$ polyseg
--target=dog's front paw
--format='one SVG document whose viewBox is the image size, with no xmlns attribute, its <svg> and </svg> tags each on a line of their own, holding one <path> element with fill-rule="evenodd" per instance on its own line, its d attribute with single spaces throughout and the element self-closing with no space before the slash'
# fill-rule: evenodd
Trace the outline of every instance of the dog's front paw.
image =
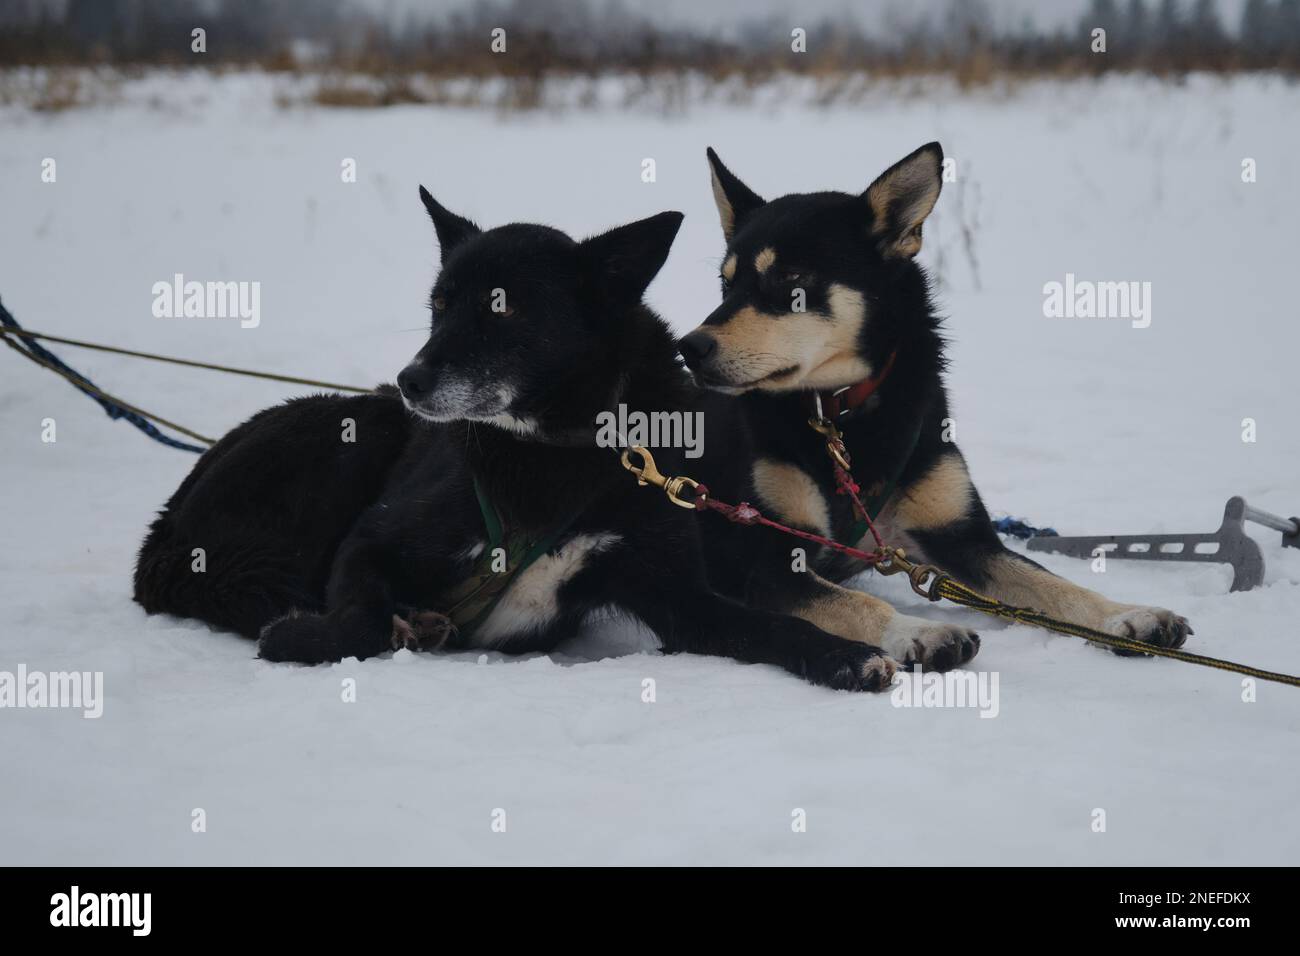
<svg viewBox="0 0 1300 956">
<path fill-rule="evenodd" d="M 449 616 L 433 611 L 414 611 L 406 618 L 394 614 L 392 618 L 393 631 L 391 641 L 394 649 L 427 650 L 438 650 L 458 633 L 458 628 Z"/>
<path fill-rule="evenodd" d="M 862 691 L 885 691 L 892 685 L 897 668 L 897 662 L 883 653 L 880 648 L 854 642 L 841 641 L 842 647 L 837 647 L 808 662 L 806 676 L 813 683 L 839 690 Z"/>
<path fill-rule="evenodd" d="M 341 660 L 338 644 L 326 619 L 316 614 L 291 614 L 271 622 L 262 629 L 258 644 L 258 656 L 265 660 L 276 662 L 294 662 L 314 664 Z"/>
<path fill-rule="evenodd" d="M 882 644 L 884 651 L 902 664 L 905 670 L 910 670 L 919 663 L 925 671 L 946 671 L 965 664 L 973 658 L 980 648 L 980 636 L 966 627 L 923 619 L 896 613 L 887 627 Z"/>
<path fill-rule="evenodd" d="M 1114 635 L 1161 647 L 1178 648 L 1184 644 L 1188 636 L 1194 632 L 1185 618 L 1166 609 L 1151 607 L 1132 606 L 1126 608 L 1106 620 L 1101 630 Z M 1114 649 L 1115 653 L 1121 656 L 1142 656 L 1138 650 Z"/>
</svg>

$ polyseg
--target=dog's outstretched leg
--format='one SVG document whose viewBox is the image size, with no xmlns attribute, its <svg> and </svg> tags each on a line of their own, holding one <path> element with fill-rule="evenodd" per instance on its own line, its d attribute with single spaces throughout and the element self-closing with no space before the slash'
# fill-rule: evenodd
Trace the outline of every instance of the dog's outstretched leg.
<svg viewBox="0 0 1300 956">
<path fill-rule="evenodd" d="M 967 475 L 961 456 L 954 452 L 940 458 L 923 477 L 904 490 L 896 504 L 890 504 L 891 518 L 920 548 L 924 557 L 961 581 L 1003 602 L 1034 608 L 1054 618 L 1080 624 L 1099 631 L 1163 647 L 1181 647 L 1192 630 L 1184 617 L 1162 608 L 1122 604 L 1054 575 L 1033 561 L 1007 549 L 993 529 L 988 514 Z"/>
</svg>

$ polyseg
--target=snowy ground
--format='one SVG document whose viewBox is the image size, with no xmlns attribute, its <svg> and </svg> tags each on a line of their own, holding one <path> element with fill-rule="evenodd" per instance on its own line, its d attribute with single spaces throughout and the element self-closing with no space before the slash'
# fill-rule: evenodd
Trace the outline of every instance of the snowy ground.
<svg viewBox="0 0 1300 956">
<path fill-rule="evenodd" d="M 414 106 L 372 111 L 277 110 L 268 80 L 235 76 L 218 82 L 146 79 L 120 105 L 48 116 L 0 110 L 0 297 L 29 327 L 139 348 L 367 384 L 391 377 L 420 344 L 435 245 L 415 184 L 484 224 L 541 219 L 579 234 L 674 207 L 688 214 L 675 250 L 649 298 L 681 330 L 695 325 L 714 305 L 720 240 L 702 152 L 709 143 L 760 193 L 864 186 L 887 164 L 936 137 L 959 165 L 928 228 L 923 260 L 941 273 L 955 361 L 950 380 L 961 445 L 989 505 L 1068 532 L 1212 530 L 1230 494 L 1286 515 L 1300 511 L 1300 427 L 1296 423 L 1295 225 L 1300 211 L 1300 93 L 1268 79 L 1027 87 L 1007 94 L 889 90 L 830 112 L 709 105 L 672 118 L 609 110 L 515 116 Z M 975 620 L 985 638 L 974 667 L 999 674 L 1000 711 L 894 708 L 889 696 L 852 696 L 815 689 L 774 670 L 712 659 L 658 656 L 638 627 L 604 621 L 555 658 L 411 656 L 310 669 L 257 663 L 247 642 L 188 622 L 148 618 L 129 600 L 131 561 L 147 521 L 192 465 L 192 456 L 151 443 L 49 375 L 0 352 L 0 670 L 103 670 L 107 697 L 100 720 L 67 710 L 0 710 L 0 863 L 116 863 L 1298 863 L 1297 756 L 1300 692 L 1266 683 L 1245 703 L 1239 677 L 1172 662 L 1118 659 L 1072 639 Z M 1228 595 L 1228 570 L 1215 566 L 1111 564 L 1103 576 L 1076 560 L 1047 557 L 1048 567 L 1118 598 L 1170 606 L 1193 620 L 1192 650 L 1300 674 L 1300 551 L 1281 552 L 1276 533 L 1255 529 L 1269 566 L 1263 589 Z M 292 390 L 63 349 L 62 356 L 110 390 L 212 435 Z M 262 282 L 262 324 L 152 317 L 152 284 L 174 275 Z M 1152 324 L 1043 317 L 1042 285 L 1066 276 L 1153 282 Z M 344 157 L 357 159 L 358 183 L 339 181 Z M 57 160 L 57 184 L 40 182 L 42 158 Z M 1258 162 L 1258 183 L 1240 181 L 1244 157 Z M 643 158 L 657 160 L 657 183 L 640 182 Z M 41 442 L 43 418 L 57 420 L 57 442 Z M 1245 417 L 1257 421 L 1258 442 L 1241 441 Z M 791 832 L 794 809 L 807 811 L 807 832 Z M 642 702 L 643 679 L 656 680 L 657 701 Z M 206 833 L 191 832 L 194 809 L 206 811 Z M 340 700 L 346 678 L 356 679 L 356 703 Z M 491 830 L 494 809 L 506 810 L 506 833 Z M 1094 809 L 1106 810 L 1106 833 L 1093 832 Z M 913 604 L 898 588 L 864 585 Z"/>
</svg>

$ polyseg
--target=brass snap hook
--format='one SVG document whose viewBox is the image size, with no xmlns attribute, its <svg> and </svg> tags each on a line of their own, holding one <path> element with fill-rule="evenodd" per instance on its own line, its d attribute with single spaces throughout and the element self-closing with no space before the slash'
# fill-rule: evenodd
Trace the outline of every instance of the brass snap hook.
<svg viewBox="0 0 1300 956">
<path fill-rule="evenodd" d="M 807 421 L 810 427 L 824 437 L 827 451 L 834 462 L 847 472 L 851 469 L 849 457 L 840 432 L 833 422 L 823 417 L 813 416 Z"/>
<path fill-rule="evenodd" d="M 817 416 L 809 417 L 808 423 L 811 428 L 828 439 L 839 439 L 839 433 L 836 427 L 830 420 Z"/>
<path fill-rule="evenodd" d="M 704 495 L 695 493 L 700 484 L 691 478 L 680 476 L 666 476 L 660 473 L 650 452 L 642 446 L 633 446 L 622 452 L 620 458 L 624 467 L 635 475 L 640 485 L 653 485 L 664 490 L 670 501 L 681 507 L 694 510 Z M 630 457 L 633 452 L 641 457 L 642 464 L 636 466 Z M 682 491 L 687 488 L 691 489 L 693 495 L 689 498 L 682 497 Z"/>
<path fill-rule="evenodd" d="M 904 550 L 897 548 L 882 548 L 877 552 L 880 556 L 873 566 L 874 570 L 883 575 L 889 575 L 902 572 L 910 572 L 914 566 L 906 559 Z"/>
</svg>

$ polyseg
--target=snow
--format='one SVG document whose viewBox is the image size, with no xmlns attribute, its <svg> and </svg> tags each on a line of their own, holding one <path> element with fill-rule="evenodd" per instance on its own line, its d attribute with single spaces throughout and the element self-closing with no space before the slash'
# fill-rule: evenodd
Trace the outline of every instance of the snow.
<svg viewBox="0 0 1300 956">
<path fill-rule="evenodd" d="M 649 299 L 680 330 L 691 328 L 714 306 L 721 242 L 702 153 L 708 144 L 759 193 L 864 187 L 884 166 L 935 138 L 958 164 L 928 228 L 922 260 L 939 272 L 950 334 L 957 437 L 989 506 L 1068 533 L 1212 531 L 1230 494 L 1284 515 L 1300 511 L 1294 280 L 1300 134 L 1295 88 L 1262 76 L 1167 85 L 1132 78 L 963 93 L 939 84 L 879 86 L 855 104 L 814 111 L 772 96 L 759 108 L 709 102 L 682 115 L 558 109 L 526 115 L 418 106 L 358 111 L 276 107 L 273 79 L 235 74 L 217 80 L 159 75 L 128 83 L 118 102 L 46 116 L 0 106 L 0 296 L 28 327 L 159 352 L 364 384 L 391 378 L 423 341 L 424 301 L 437 257 L 415 184 L 482 224 L 538 219 L 580 235 L 674 207 L 687 221 Z M 1240 677 L 1171 661 L 1119 659 L 1079 641 L 923 604 L 894 580 L 862 583 L 915 612 L 973 623 L 985 637 L 973 667 L 999 675 L 999 711 L 892 707 L 890 695 L 855 696 L 816 689 L 773 669 L 699 657 L 661 657 L 638 625 L 602 619 L 552 658 L 413 654 L 313 668 L 261 664 L 246 641 L 185 621 L 147 617 L 130 600 L 130 569 L 145 526 L 194 461 L 111 421 L 64 382 L 1 354 L 0 669 L 104 671 L 104 716 L 57 709 L 0 709 L 0 863 L 465 863 L 1296 864 L 1298 853 L 1296 742 L 1300 692 L 1264 682 L 1246 703 Z M 1229 595 L 1226 567 L 1112 562 L 1097 576 L 1084 561 L 1046 555 L 1047 567 L 1118 599 L 1169 606 L 1192 619 L 1191 650 L 1299 674 L 1300 550 L 1282 551 L 1277 533 L 1252 526 L 1268 565 L 1264 588 Z M 213 436 L 294 389 L 55 347 L 103 387 Z M 191 278 L 261 281 L 262 322 L 153 318 L 151 286 L 180 272 Z M 1043 285 L 1066 278 L 1151 281 L 1152 323 L 1043 317 Z M 358 183 L 340 182 L 343 158 L 357 159 Z M 40 182 L 43 158 L 57 160 L 57 183 Z M 1258 182 L 1241 182 L 1244 157 L 1258 162 Z M 40 441 L 44 418 L 57 421 L 57 442 Z M 640 181 L 645 157 L 656 159 L 657 182 Z M 1241 441 L 1246 417 L 1257 421 L 1258 441 Z M 191 831 L 194 809 L 205 811 L 206 832 Z"/>
</svg>

